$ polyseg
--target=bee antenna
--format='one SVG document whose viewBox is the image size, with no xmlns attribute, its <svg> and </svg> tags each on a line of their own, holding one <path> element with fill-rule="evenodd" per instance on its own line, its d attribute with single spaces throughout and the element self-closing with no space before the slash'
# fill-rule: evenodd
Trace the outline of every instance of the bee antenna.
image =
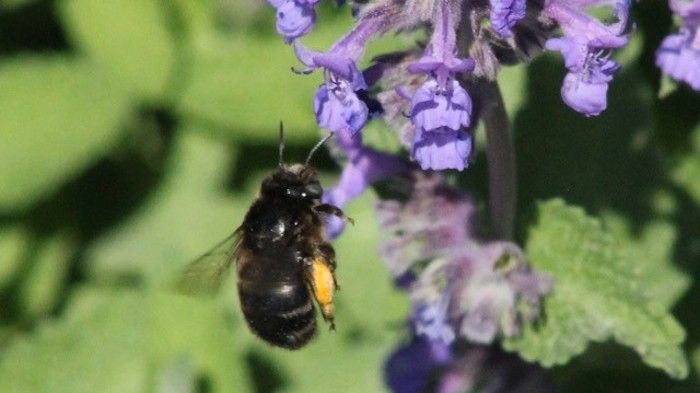
<svg viewBox="0 0 700 393">
<path fill-rule="evenodd" d="M 312 157 L 319 148 L 329 139 L 335 134 L 331 133 L 325 137 L 314 146 L 311 150 L 305 162 L 305 165 L 308 165 Z"/>
<path fill-rule="evenodd" d="M 279 152 L 278 165 L 282 167 L 283 161 L 283 156 L 285 145 L 283 123 L 284 122 L 280 121 L 279 126 Z"/>
</svg>

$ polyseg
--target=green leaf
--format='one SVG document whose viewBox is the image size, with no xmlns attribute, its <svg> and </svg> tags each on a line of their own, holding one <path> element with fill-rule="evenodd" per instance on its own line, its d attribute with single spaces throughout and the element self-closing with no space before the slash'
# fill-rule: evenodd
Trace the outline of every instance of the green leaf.
<svg viewBox="0 0 700 393">
<path fill-rule="evenodd" d="M 526 359 L 539 362 L 547 367 L 568 362 L 574 356 L 583 352 L 590 341 L 601 341 L 611 338 L 622 344 L 633 348 L 648 365 L 665 370 L 672 378 L 684 378 L 688 373 L 688 364 L 681 346 L 685 336 L 684 330 L 666 309 L 660 299 L 654 299 L 646 286 L 650 278 L 640 272 L 645 268 L 634 259 L 640 254 L 631 250 L 632 246 L 604 227 L 599 220 L 587 216 L 581 208 L 568 206 L 560 199 L 539 204 L 538 224 L 531 229 L 527 244 L 527 254 L 534 267 L 551 275 L 556 283 L 553 292 L 544 303 L 545 318 L 538 324 L 525 329 L 521 337 L 504 342 L 507 349 L 517 351 Z"/>
<path fill-rule="evenodd" d="M 4 9 L 12 10 L 12 9 L 29 5 L 38 2 L 38 0 L 0 0 L 0 11 Z"/>
<path fill-rule="evenodd" d="M 135 277 L 155 285 L 167 285 L 174 282 L 175 277 L 188 261 L 203 253 L 233 232 L 239 224 L 233 218 L 242 216 L 247 208 L 245 203 L 237 203 L 224 195 L 223 189 L 226 173 L 235 154 L 224 146 L 214 143 L 205 136 L 196 134 L 206 132 L 187 126 L 179 133 L 165 170 L 166 175 L 160 186 L 146 202 L 126 221 L 95 241 L 86 251 L 86 265 L 89 275 L 98 280 L 113 280 L 128 277 Z"/>
<path fill-rule="evenodd" d="M 691 139 L 691 151 L 687 153 L 671 171 L 671 178 L 675 183 L 684 188 L 687 192 L 696 202 L 700 204 L 700 125 L 692 132 Z"/>
<path fill-rule="evenodd" d="M 75 44 L 106 71 L 116 82 L 119 86 L 150 99 L 157 99 L 165 94 L 176 61 L 176 45 L 168 26 L 167 14 L 161 2 L 156 0 L 68 0 L 60 3 L 60 13 L 70 39 Z"/>
<path fill-rule="evenodd" d="M 41 326 L 35 334 L 18 338 L 11 342 L 0 363 L 0 391 L 13 392 L 91 393 L 98 392 L 132 393 L 151 391 L 152 373 L 161 374 L 174 360 L 183 359 L 191 362 L 198 376 L 214 380 L 210 386 L 212 392 L 246 391 L 248 384 L 239 349 L 235 343 L 232 327 L 225 319 L 216 304 L 179 296 L 149 292 L 139 293 L 126 291 L 110 292 L 84 289 L 70 302 L 71 306 L 61 320 Z"/>
<path fill-rule="evenodd" d="M 106 153 L 120 134 L 119 121 L 127 114 L 128 106 L 124 96 L 115 91 L 92 64 L 84 60 L 56 57 L 17 57 L 0 63 L 0 106 L 3 114 L 0 118 L 0 178 L 0 210 L 23 209 L 50 193 Z"/>
<path fill-rule="evenodd" d="M 28 318 L 36 318 L 49 312 L 58 302 L 60 293 L 66 281 L 69 267 L 75 252 L 75 243 L 68 234 L 59 234 L 39 244 L 32 266 L 29 270 L 25 280 L 19 288 L 18 295 L 22 311 Z"/>
<path fill-rule="evenodd" d="M 214 124 L 213 132 L 218 132 L 239 141 L 277 141 L 277 122 L 284 121 L 288 141 L 308 141 L 316 138 L 318 133 L 313 111 L 313 97 L 323 77 L 320 70 L 310 75 L 299 75 L 292 72 L 291 67 L 302 68 L 301 64 L 296 57 L 292 47 L 283 44 L 282 38 L 276 34 L 243 34 L 239 30 L 230 35 L 214 29 L 214 22 L 204 23 L 200 17 L 190 23 L 192 60 L 190 76 L 181 100 L 178 104 L 178 112 L 183 116 L 208 125 Z M 304 38 L 304 44 L 315 50 L 325 50 L 350 29 L 352 19 L 338 16 L 339 11 L 333 10 L 334 16 L 324 7 L 319 18 L 324 18 L 324 23 L 317 25 L 309 36 Z M 388 35 L 371 41 L 363 58 L 367 64 L 374 55 L 384 52 L 398 50 L 415 42 L 412 36 L 399 38 Z M 268 33 L 274 32 L 274 22 L 270 19 L 270 24 L 255 27 Z M 273 10 L 269 9 L 264 12 L 270 16 L 274 15 Z"/>
<path fill-rule="evenodd" d="M 4 288 L 13 280 L 20 269 L 27 256 L 31 242 L 29 232 L 23 227 L 18 225 L 14 225 L 0 228 L 0 289 Z"/>
<path fill-rule="evenodd" d="M 677 238 L 677 230 L 672 224 L 662 221 L 654 221 L 646 225 L 635 240 L 628 223 L 619 216 L 604 216 L 603 221 L 606 229 L 610 230 L 616 237 L 629 246 L 630 259 L 635 260 L 635 268 L 633 272 L 640 281 L 640 286 L 645 292 L 647 297 L 660 303 L 664 308 L 669 309 L 678 301 L 689 288 L 691 284 L 690 276 L 682 272 L 671 263 Z"/>
</svg>

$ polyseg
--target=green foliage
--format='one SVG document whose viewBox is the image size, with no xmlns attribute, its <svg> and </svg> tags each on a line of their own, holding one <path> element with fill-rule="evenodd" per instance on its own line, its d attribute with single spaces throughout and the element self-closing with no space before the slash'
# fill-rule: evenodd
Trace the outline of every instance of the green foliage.
<svg viewBox="0 0 700 393">
<path fill-rule="evenodd" d="M 506 342 L 506 348 L 516 350 L 527 359 L 536 360 L 547 366 L 566 363 L 570 358 L 583 352 L 591 341 L 602 341 L 612 337 L 621 344 L 632 347 L 648 365 L 662 369 L 675 378 L 684 378 L 688 372 L 688 365 L 680 345 L 685 337 L 684 330 L 666 309 L 668 298 L 658 298 L 659 287 L 647 285 L 655 279 L 658 269 L 655 264 L 667 265 L 670 261 L 658 260 L 652 263 L 639 257 L 643 250 L 634 250 L 634 244 L 604 227 L 599 220 L 586 216 L 582 209 L 568 206 L 560 199 L 540 204 L 537 224 L 531 229 L 527 244 L 527 252 L 533 266 L 552 275 L 556 284 L 553 293 L 544 303 L 545 317 L 541 322 L 527 329 L 520 338 Z M 661 269 L 672 269 L 667 266 Z"/>
<path fill-rule="evenodd" d="M 685 189 L 690 196 L 698 203 L 700 203 L 700 178 L 700 125 L 691 134 L 690 152 L 686 153 L 680 160 L 678 164 L 674 167 L 671 173 L 671 177 L 674 182 Z"/>
<path fill-rule="evenodd" d="M 310 103 L 322 75 L 297 76 L 288 69 L 300 64 L 275 31 L 273 11 L 260 0 L 64 0 L 58 1 L 0 0 L 0 392 L 382 392 L 382 362 L 405 334 L 406 298 L 395 291 L 376 253 L 378 234 L 370 194 L 351 204 L 346 211 L 358 223 L 335 242 L 339 262 L 338 331 L 330 334 L 322 326 L 318 339 L 300 352 L 275 350 L 254 338 L 245 326 L 230 276 L 216 298 L 189 298 L 171 290 L 187 263 L 231 233 L 253 200 L 261 179 L 276 165 L 278 121 L 285 121 L 289 160 L 301 160 L 318 136 Z M 503 70 L 498 78 L 514 128 L 518 159 L 519 213 L 526 218 L 536 201 L 558 197 L 586 209 L 599 219 L 558 200 L 539 204 L 539 222 L 524 228 L 530 262 L 555 278 L 555 292 L 544 302 L 545 318 L 505 346 L 546 366 L 568 364 L 552 371 L 566 392 L 623 391 L 696 391 L 700 383 L 700 288 L 695 279 L 700 271 L 700 210 L 700 100 L 685 86 L 659 77 L 653 66 L 653 51 L 667 30 L 657 11 L 667 12 L 664 2 L 640 2 L 637 9 L 639 35 L 619 57 L 624 66 L 610 88 L 608 110 L 598 118 L 585 119 L 561 104 L 560 89 L 564 68 L 554 56 Z M 312 49 L 324 49 L 353 23 L 347 8 L 335 9 L 328 0 L 319 9 L 319 23 L 303 42 Z M 478 158 L 463 177 L 483 209 L 487 190 L 483 132 L 477 131 Z M 688 373 L 683 351 L 684 330 L 670 314 L 671 309 L 685 328 L 695 375 L 681 384 L 653 372 L 618 346 L 590 343 L 616 341 L 637 351 L 645 362 L 679 379 Z M 366 143 L 397 151 L 397 138 L 377 121 L 363 130 Z M 387 35 L 371 45 L 366 57 L 403 48 L 425 38 Z M 332 184 L 337 170 L 318 157 L 324 185 Z"/>
<path fill-rule="evenodd" d="M 94 64 L 84 59 L 74 59 L 61 56 L 23 56 L 0 62 L 0 105 L 2 112 L 0 119 L 0 165 L 3 174 L 0 178 L 0 211 L 26 208 L 40 199 L 48 196 L 69 179 L 104 155 L 114 144 L 120 134 L 119 122 L 128 112 L 128 102 L 115 86 L 109 83 Z"/>
<path fill-rule="evenodd" d="M 74 245 L 69 235 L 65 234 L 59 234 L 37 245 L 33 263 L 26 275 L 26 279 L 18 290 L 18 294 L 20 301 L 20 306 L 26 318 L 34 318 L 42 316 L 52 309 L 60 297 L 74 251 Z"/>
<path fill-rule="evenodd" d="M 62 320 L 41 325 L 35 335 L 16 339 L 3 357 L 0 367 L 0 390 L 10 392 L 119 392 L 124 393 L 148 391 L 154 378 L 173 360 L 182 359 L 190 361 L 196 376 L 202 375 L 212 379 L 212 392 L 244 391 L 249 385 L 244 369 L 238 365 L 242 358 L 241 348 L 231 331 L 231 327 L 215 304 L 181 296 L 148 292 L 108 291 L 85 288 L 76 294 Z M 191 388 L 196 383 L 189 380 Z"/>
<path fill-rule="evenodd" d="M 150 99 L 161 97 L 165 92 L 169 80 L 173 75 L 176 51 L 174 38 L 168 28 L 164 10 L 159 0 L 68 0 L 60 3 L 62 17 L 72 42 L 91 59 L 100 66 L 119 87 Z"/>
</svg>

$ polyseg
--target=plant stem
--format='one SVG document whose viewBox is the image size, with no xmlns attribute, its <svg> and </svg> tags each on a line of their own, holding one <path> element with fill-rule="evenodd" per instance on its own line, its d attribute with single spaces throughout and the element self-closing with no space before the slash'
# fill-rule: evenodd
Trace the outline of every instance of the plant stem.
<svg viewBox="0 0 700 393">
<path fill-rule="evenodd" d="M 483 98 L 483 119 L 486 131 L 487 143 L 486 153 L 488 164 L 489 194 L 489 201 L 491 220 L 495 234 L 499 239 L 512 240 L 513 236 L 516 205 L 516 172 L 515 151 L 511 133 L 511 127 L 502 96 L 497 82 L 478 82 L 480 94 Z"/>
</svg>

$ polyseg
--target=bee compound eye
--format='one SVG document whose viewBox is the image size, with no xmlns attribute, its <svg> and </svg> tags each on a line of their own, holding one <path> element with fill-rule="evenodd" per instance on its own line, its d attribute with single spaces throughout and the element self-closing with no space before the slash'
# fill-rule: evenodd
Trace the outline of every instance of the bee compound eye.
<svg viewBox="0 0 700 393">
<path fill-rule="evenodd" d="M 323 192 L 322 188 L 319 183 L 311 183 L 305 186 L 305 194 L 313 198 L 320 198 Z"/>
</svg>

